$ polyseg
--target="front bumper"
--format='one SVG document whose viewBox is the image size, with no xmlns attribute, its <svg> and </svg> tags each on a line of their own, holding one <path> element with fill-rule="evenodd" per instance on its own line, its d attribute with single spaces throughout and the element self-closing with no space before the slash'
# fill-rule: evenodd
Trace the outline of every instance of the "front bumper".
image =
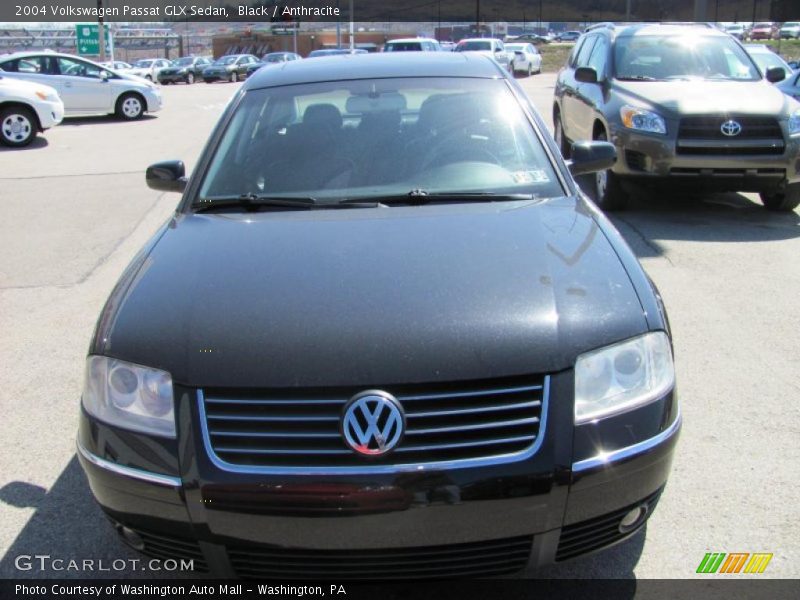
<svg viewBox="0 0 800 600">
<path fill-rule="evenodd" d="M 163 73 L 159 73 L 158 78 L 159 83 L 186 81 L 188 76 L 188 72 L 180 73 L 181 72 L 171 73 L 165 73 L 161 72 Z"/>
<path fill-rule="evenodd" d="M 614 174 L 643 183 L 668 183 L 718 191 L 770 192 L 786 184 L 800 182 L 800 137 L 785 136 L 785 148 L 782 154 L 740 154 L 732 155 L 710 154 L 679 154 L 675 137 L 636 132 L 620 126 L 612 130 L 611 142 L 617 147 L 618 160 L 613 168 Z"/>
<path fill-rule="evenodd" d="M 61 123 L 64 117 L 64 106 L 62 100 L 50 102 L 41 102 L 35 105 L 40 125 L 42 131 L 52 128 Z"/>
<path fill-rule="evenodd" d="M 160 91 L 156 89 L 148 89 L 144 94 L 147 104 L 147 112 L 156 112 L 160 110 L 163 106 L 163 100 Z"/>
<path fill-rule="evenodd" d="M 179 440 L 159 440 L 110 427 L 82 414 L 77 453 L 96 499 L 115 524 L 140 533 L 146 554 L 193 558 L 219 576 L 371 577 L 496 575 L 540 566 L 603 548 L 629 537 L 644 525 L 667 479 L 681 423 L 675 392 L 638 410 L 602 422 L 572 427 L 572 402 L 550 402 L 543 442 L 534 455 L 522 461 L 475 468 L 352 475 L 281 475 L 234 473 L 218 468 L 209 457 L 202 440 L 196 391 L 177 390 Z M 556 399 L 570 393 L 572 378 L 569 372 L 552 378 L 551 392 Z M 631 528 L 619 528 L 623 517 L 643 505 L 642 519 Z"/>
</svg>

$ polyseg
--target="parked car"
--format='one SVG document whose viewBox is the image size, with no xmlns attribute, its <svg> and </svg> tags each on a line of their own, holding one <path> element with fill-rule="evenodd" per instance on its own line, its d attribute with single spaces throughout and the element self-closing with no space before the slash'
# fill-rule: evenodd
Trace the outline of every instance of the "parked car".
<svg viewBox="0 0 800 600">
<path fill-rule="evenodd" d="M 383 48 L 383 52 L 416 51 L 440 51 L 442 50 L 438 41 L 431 38 L 401 38 L 387 41 Z"/>
<path fill-rule="evenodd" d="M 248 67 L 259 62 L 255 56 L 248 54 L 239 54 L 235 55 L 227 55 L 217 59 L 214 63 L 203 70 L 203 78 L 206 83 L 211 83 L 221 80 L 225 81 L 236 82 L 246 77 Z"/>
<path fill-rule="evenodd" d="M 440 42 L 439 43 L 442 50 L 443 51 L 452 51 L 456 48 L 456 43 L 451 41 L 442 41 Z"/>
<path fill-rule="evenodd" d="M 198 79 L 202 79 L 202 74 L 205 68 L 212 64 L 212 59 L 205 57 L 190 57 L 177 58 L 169 67 L 162 68 L 158 74 L 158 79 L 159 83 L 166 84 L 181 82 L 188 84 L 192 84 Z"/>
<path fill-rule="evenodd" d="M 64 114 L 64 106 L 55 88 L 43 84 L 20 80 L 0 75 L 0 143 L 12 147 L 21 147 L 29 145 L 35 138 L 37 134 L 58 125 L 62 121 Z"/>
<path fill-rule="evenodd" d="M 542 56 L 532 43 L 509 43 L 505 45 L 506 51 L 514 52 L 515 56 L 514 63 L 514 69 L 515 73 L 520 72 L 524 73 L 528 76 L 541 73 Z"/>
<path fill-rule="evenodd" d="M 776 85 L 783 93 L 797 100 L 800 100 L 800 70 L 795 70 L 785 79 L 777 84 Z"/>
<path fill-rule="evenodd" d="M 749 35 L 749 40 L 768 40 L 777 39 L 777 35 L 778 29 L 776 24 L 769 22 L 762 22 L 754 24 Z"/>
<path fill-rule="evenodd" d="M 771 68 L 780 68 L 784 74 L 784 78 L 788 77 L 793 70 L 789 64 L 782 58 L 767 47 L 760 44 L 745 44 L 744 46 L 748 53 L 757 65 L 762 75 L 766 74 L 767 70 Z"/>
<path fill-rule="evenodd" d="M 301 55 L 291 52 L 273 52 L 264 55 L 258 63 L 253 63 L 248 66 L 245 77 L 248 77 L 256 71 L 264 66 L 278 64 L 302 59 Z"/>
<path fill-rule="evenodd" d="M 796 39 L 800 38 L 800 21 L 790 21 L 784 23 L 781 27 L 779 31 L 779 37 L 782 39 Z"/>
<path fill-rule="evenodd" d="M 133 69 L 132 65 L 126 62 L 122 61 L 105 61 L 98 64 L 112 70 L 120 72 L 128 72 Z"/>
<path fill-rule="evenodd" d="M 747 33 L 744 26 L 741 24 L 730 24 L 725 27 L 724 31 L 730 35 L 741 41 L 745 39 Z"/>
<path fill-rule="evenodd" d="M 80 57 L 52 52 L 26 52 L 13 54 L 0 58 L 0 69 L 4 71 L 3 76 L 49 85 L 57 90 L 64 104 L 66 117 L 106 114 L 116 114 L 119 118 L 130 120 L 141 118 L 145 112 L 156 112 L 162 108 L 162 96 L 157 86 L 134 75 L 105 68 L 98 64 Z"/>
<path fill-rule="evenodd" d="M 691 26 L 641 24 L 593 29 L 574 48 L 565 67 L 557 77 L 553 110 L 555 135 L 564 156 L 570 156 L 570 142 L 585 140 L 612 140 L 621 158 L 612 168 L 583 183 L 588 194 L 605 210 L 625 207 L 628 196 L 627 182 L 649 185 L 681 185 L 696 190 L 759 192 L 766 209 L 789 211 L 800 205 L 800 175 L 794 164 L 800 148 L 800 105 L 769 84 L 785 77 L 781 68 L 768 68 L 763 75 L 739 42 L 716 29 Z"/>
<path fill-rule="evenodd" d="M 555 40 L 561 42 L 575 42 L 579 39 L 582 34 L 580 31 L 570 30 L 572 31 L 566 31 L 556 35 Z"/>
<path fill-rule="evenodd" d="M 343 48 L 338 49 L 336 48 L 324 48 L 311 51 L 308 56 L 308 58 L 315 58 L 329 56 L 345 55 L 368 54 L 368 50 L 356 48 L 355 49 Z"/>
<path fill-rule="evenodd" d="M 156 82 L 158 81 L 158 75 L 161 70 L 167 68 L 171 65 L 171 61 L 164 59 L 143 59 L 135 62 L 132 67 L 128 72 L 129 74 L 141 77 L 149 81 Z"/>
<path fill-rule="evenodd" d="M 551 39 L 549 37 L 533 33 L 527 33 L 516 36 L 510 36 L 506 38 L 505 43 L 522 43 L 529 42 L 535 45 L 542 45 L 550 43 Z"/>
<path fill-rule="evenodd" d="M 254 74 L 226 110 L 188 183 L 182 161 L 159 162 L 146 171 L 151 188 L 183 193 L 175 218 L 159 230 L 125 272 L 102 312 L 88 351 L 77 453 L 95 498 L 129 546 L 164 557 L 191 556 L 209 566 L 212 575 L 282 578 L 428 578 L 499 575 L 577 556 L 617 543 L 643 529 L 666 483 L 681 424 L 668 319 L 656 288 L 611 222 L 580 194 L 571 174 L 611 165 L 615 152 L 609 143 L 589 142 L 577 146 L 568 168 L 541 118 L 518 84 L 498 63 L 481 55 L 409 52 L 290 63 Z"/>
<path fill-rule="evenodd" d="M 511 74 L 514 70 L 514 62 L 515 54 L 506 50 L 504 44 L 501 40 L 492 38 L 467 38 L 458 42 L 454 51 L 457 52 L 475 52 L 493 58 Z"/>
</svg>

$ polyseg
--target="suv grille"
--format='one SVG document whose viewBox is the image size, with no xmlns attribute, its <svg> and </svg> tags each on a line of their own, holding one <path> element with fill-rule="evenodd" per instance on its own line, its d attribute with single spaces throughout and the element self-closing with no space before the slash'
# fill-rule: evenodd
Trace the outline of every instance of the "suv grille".
<svg viewBox="0 0 800 600">
<path fill-rule="evenodd" d="M 763 116 L 717 116 L 686 117 L 681 120 L 679 128 L 676 153 L 687 155 L 779 155 L 783 153 L 785 145 L 781 128 L 775 118 Z M 736 121 L 742 128 L 737 136 L 727 136 L 722 133 L 721 125 L 730 119 Z"/>
<path fill-rule="evenodd" d="M 364 390 L 281 390 L 244 392 L 240 390 L 207 390 L 199 394 L 203 431 L 209 455 L 224 462 L 220 467 L 292 467 L 313 468 L 348 467 L 358 470 L 385 467 L 458 461 L 493 460 L 500 456 L 506 461 L 517 460 L 534 451 L 547 394 L 547 377 L 512 380 L 419 386 L 388 386 L 381 389 L 394 395 L 405 411 L 406 425 L 404 437 L 398 446 L 386 455 L 368 460 L 346 447 L 340 432 L 341 414 L 350 397 Z"/>
<path fill-rule="evenodd" d="M 260 547 L 228 547 L 229 556 L 237 577 L 252 578 L 291 578 L 336 579 L 439 578 L 459 576 L 477 577 L 512 573 L 526 567 L 532 547 L 532 535 L 514 538 L 503 539 L 446 546 L 432 546 L 411 548 L 354 550 L 315 550 Z"/>
</svg>

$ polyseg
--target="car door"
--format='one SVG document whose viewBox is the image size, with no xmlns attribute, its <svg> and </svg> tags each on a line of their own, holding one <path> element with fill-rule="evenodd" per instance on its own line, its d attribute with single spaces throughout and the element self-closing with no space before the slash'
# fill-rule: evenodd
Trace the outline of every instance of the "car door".
<svg viewBox="0 0 800 600">
<path fill-rule="evenodd" d="M 596 116 L 603 113 L 604 97 L 604 91 L 606 87 L 608 58 L 610 46 L 607 36 L 598 35 L 585 66 L 593 68 L 597 74 L 597 83 L 578 83 L 577 87 L 575 109 L 572 115 L 577 124 L 575 129 L 580 135 L 579 139 L 591 140 Z"/>
<path fill-rule="evenodd" d="M 104 69 L 91 63 L 73 57 L 55 56 L 56 74 L 52 76 L 56 87 L 64 103 L 66 114 L 106 112 L 111 101 L 112 91 L 107 79 L 102 78 Z"/>
<path fill-rule="evenodd" d="M 566 137 L 573 142 L 586 139 L 586 132 L 589 128 L 581 120 L 584 113 L 582 108 L 583 102 L 581 96 L 585 93 L 581 88 L 586 85 L 575 80 L 575 72 L 578 68 L 588 66 L 589 59 L 597 39 L 597 35 L 592 35 L 585 38 L 581 44 L 572 63 L 564 74 L 561 113 L 562 124 Z"/>
</svg>

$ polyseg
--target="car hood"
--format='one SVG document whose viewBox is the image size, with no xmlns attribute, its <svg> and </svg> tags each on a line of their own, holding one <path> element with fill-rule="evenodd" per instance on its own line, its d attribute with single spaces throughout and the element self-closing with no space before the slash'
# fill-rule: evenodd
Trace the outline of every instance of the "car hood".
<svg viewBox="0 0 800 600">
<path fill-rule="evenodd" d="M 665 116 L 678 118 L 684 116 L 694 114 L 725 113 L 736 114 L 774 114 L 777 118 L 786 111 L 786 97 L 770 83 L 762 80 L 757 82 L 711 81 L 616 82 L 615 85 L 622 96 L 626 97 L 638 105 L 645 105 L 657 109 Z"/>
<path fill-rule="evenodd" d="M 540 203 L 491 203 L 345 210 L 183 215 L 174 219 L 136 267 L 130 269 L 109 300 L 100 319 L 91 352 L 167 370 L 176 382 L 199 387 L 265 387 L 377 385 L 477 379 L 558 371 L 572 366 L 578 353 L 642 333 L 647 329 L 642 307 L 617 254 L 582 201 L 564 198 Z"/>
<path fill-rule="evenodd" d="M 45 91 L 52 94 L 59 95 L 56 89 L 45 84 L 6 76 L 0 72 L 0 89 L 8 90 L 9 93 L 22 93 L 28 95 L 33 95 L 37 91 Z"/>
</svg>

